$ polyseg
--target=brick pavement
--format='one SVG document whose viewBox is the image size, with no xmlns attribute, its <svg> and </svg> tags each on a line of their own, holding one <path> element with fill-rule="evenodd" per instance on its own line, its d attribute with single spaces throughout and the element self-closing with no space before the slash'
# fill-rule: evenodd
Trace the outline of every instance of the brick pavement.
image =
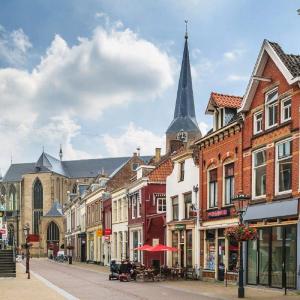
<svg viewBox="0 0 300 300">
<path fill-rule="evenodd" d="M 19 264 L 17 264 L 17 274 L 16 278 L 0 278 L 0 300 L 16 300 L 20 299 L 25 300 L 39 299 L 48 300 L 60 300 L 65 298 L 49 287 L 37 278 L 31 273 L 31 280 L 27 279 L 27 274 L 25 274 L 25 269 Z"/>
<path fill-rule="evenodd" d="M 180 290 L 184 291 L 184 290 L 200 294 L 204 296 L 213 297 L 211 298 L 217 297 L 221 299 L 237 299 L 237 285 L 228 285 L 226 288 L 223 283 L 217 282 L 191 281 L 192 280 L 185 281 L 179 280 L 181 281 L 174 281 L 162 282 L 159 284 L 168 288 Z M 289 291 L 287 296 L 283 295 L 284 290 L 266 288 L 262 287 L 248 286 L 245 289 L 246 299 L 259 300 L 300 300 L 300 293 L 293 291 Z M 77 262 L 73 262 L 70 268 L 81 268 L 83 269 L 101 273 L 109 273 L 109 268 L 105 266 L 101 266 L 93 264 L 89 264 Z"/>
</svg>

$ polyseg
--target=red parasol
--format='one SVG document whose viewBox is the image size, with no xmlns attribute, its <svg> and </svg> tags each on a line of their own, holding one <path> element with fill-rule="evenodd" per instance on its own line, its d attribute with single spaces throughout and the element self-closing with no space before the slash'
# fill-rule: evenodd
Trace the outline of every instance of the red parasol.
<svg viewBox="0 0 300 300">
<path fill-rule="evenodd" d="M 147 244 L 144 245 L 133 249 L 133 250 L 137 250 L 144 251 L 144 250 L 149 251 L 149 249 L 153 248 L 153 247 Z"/>
<path fill-rule="evenodd" d="M 148 249 L 145 249 L 146 251 L 153 252 L 167 251 L 171 251 L 173 252 L 178 251 L 178 249 L 173 247 L 171 247 L 164 245 L 159 244 L 157 245 L 152 247 Z"/>
</svg>

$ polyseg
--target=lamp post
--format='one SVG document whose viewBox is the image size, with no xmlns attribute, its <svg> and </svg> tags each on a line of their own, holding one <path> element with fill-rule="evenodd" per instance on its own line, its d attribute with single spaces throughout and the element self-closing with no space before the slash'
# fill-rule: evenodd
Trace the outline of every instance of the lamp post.
<svg viewBox="0 0 300 300">
<path fill-rule="evenodd" d="M 198 240 L 199 232 L 200 215 L 200 211 L 198 197 L 197 197 L 199 189 L 198 184 L 193 186 L 193 191 L 195 194 L 195 204 L 193 208 L 194 211 L 195 209 L 197 214 L 196 217 L 196 221 L 195 232 L 196 230 L 195 238 L 195 242 L 196 248 L 195 246 L 196 257 L 196 261 L 195 259 L 196 265 L 196 273 L 198 278 L 200 274 L 199 269 L 200 269 L 199 254 L 199 238 Z"/>
<path fill-rule="evenodd" d="M 239 225 L 243 225 L 243 217 L 247 209 L 248 201 L 250 197 L 248 195 L 238 194 L 232 198 L 232 201 L 235 207 L 235 209 L 239 217 Z M 245 297 L 244 284 L 244 278 L 243 257 L 243 241 L 240 241 L 240 245 L 239 266 L 239 281 L 238 294 L 238 298 L 243 298 Z"/>
<path fill-rule="evenodd" d="M 26 256 L 26 272 L 28 275 L 28 277 L 26 278 L 30 279 L 30 270 L 29 265 L 30 253 L 29 249 L 30 245 L 28 241 L 29 233 L 30 229 L 29 225 L 25 225 L 23 229 L 24 234 L 25 238 L 25 242 Z"/>
</svg>

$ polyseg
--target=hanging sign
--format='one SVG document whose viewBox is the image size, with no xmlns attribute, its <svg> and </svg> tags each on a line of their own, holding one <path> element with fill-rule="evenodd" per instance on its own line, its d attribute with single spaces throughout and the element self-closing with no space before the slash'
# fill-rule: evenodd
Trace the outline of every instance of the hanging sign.
<svg viewBox="0 0 300 300">
<path fill-rule="evenodd" d="M 186 229 L 186 225 L 184 224 L 176 224 L 175 227 L 176 230 L 185 230 Z"/>
<path fill-rule="evenodd" d="M 103 233 L 102 229 L 98 229 L 96 232 L 96 236 L 98 237 L 102 237 Z"/>
<path fill-rule="evenodd" d="M 107 229 L 104 230 L 104 235 L 106 236 L 111 235 L 112 231 L 112 230 L 107 228 Z"/>
</svg>

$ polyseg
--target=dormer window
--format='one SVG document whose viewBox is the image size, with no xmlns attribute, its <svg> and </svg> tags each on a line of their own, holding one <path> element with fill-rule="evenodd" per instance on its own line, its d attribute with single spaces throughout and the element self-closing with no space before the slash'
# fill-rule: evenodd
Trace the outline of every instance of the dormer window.
<svg viewBox="0 0 300 300">
<path fill-rule="evenodd" d="M 267 129 L 277 125 L 278 115 L 278 101 L 277 103 L 278 97 L 278 90 L 276 89 L 266 93 L 265 98 L 265 106 L 266 127 Z"/>
</svg>

